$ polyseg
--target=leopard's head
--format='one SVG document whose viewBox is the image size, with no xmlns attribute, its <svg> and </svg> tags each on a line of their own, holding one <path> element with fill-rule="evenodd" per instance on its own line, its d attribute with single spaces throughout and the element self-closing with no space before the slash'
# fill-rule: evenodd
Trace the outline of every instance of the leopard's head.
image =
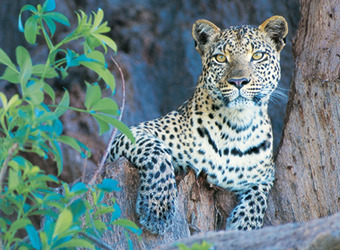
<svg viewBox="0 0 340 250">
<path fill-rule="evenodd" d="M 288 26 L 286 20 L 280 16 L 273 16 L 267 20 L 258 27 L 248 26 L 242 26 L 232 27 L 222 30 L 212 23 L 206 20 L 199 20 L 194 23 L 192 32 L 196 48 L 201 55 L 203 67 L 201 76 L 203 84 L 197 87 L 206 89 L 210 96 L 228 107 L 240 109 L 247 107 L 267 105 L 270 96 L 277 86 L 280 79 L 280 53 L 285 44 L 285 40 L 288 30 Z"/>
</svg>

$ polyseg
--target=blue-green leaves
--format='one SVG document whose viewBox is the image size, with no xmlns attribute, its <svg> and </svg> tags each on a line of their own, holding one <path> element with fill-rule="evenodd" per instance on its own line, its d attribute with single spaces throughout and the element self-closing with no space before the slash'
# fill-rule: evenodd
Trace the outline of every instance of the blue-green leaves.
<svg viewBox="0 0 340 250">
<path fill-rule="evenodd" d="M 110 31 L 110 29 L 107 25 L 107 22 L 102 23 L 104 15 L 103 9 L 98 9 L 97 13 L 93 12 L 92 16 L 88 17 L 83 11 L 78 12 L 81 14 L 77 14 L 78 20 L 78 26 L 74 33 L 75 35 L 80 33 L 84 34 L 85 41 L 84 48 L 85 53 L 93 51 L 96 47 L 101 46 L 103 47 L 106 54 L 107 50 L 107 46 L 116 52 L 117 51 L 117 47 L 114 41 L 107 36 L 102 34 Z"/>
<path fill-rule="evenodd" d="M 86 93 L 85 106 L 87 110 L 96 120 L 99 126 L 100 134 L 101 134 L 109 130 L 111 124 L 123 133 L 133 142 L 135 140 L 133 135 L 127 126 L 123 123 L 114 117 L 119 115 L 118 107 L 115 101 L 110 98 L 102 98 L 101 90 L 98 84 L 87 84 L 87 89 Z"/>
<path fill-rule="evenodd" d="M 55 8 L 56 7 L 55 2 L 54 0 L 46 0 L 42 7 L 43 10 L 46 11 L 53 11 Z"/>
<path fill-rule="evenodd" d="M 207 250 L 212 249 L 213 246 L 214 245 L 204 240 L 200 243 L 196 242 L 191 245 L 193 246 L 189 247 L 185 245 L 186 244 L 180 243 L 176 244 L 179 250 Z"/>
<path fill-rule="evenodd" d="M 7 66 L 4 73 L 1 78 L 1 79 L 6 80 L 13 83 L 19 83 L 19 72 L 16 68 L 16 67 L 11 60 L 4 51 L 0 48 L 0 63 L 6 66 Z"/>
<path fill-rule="evenodd" d="M 71 188 L 56 177 L 45 173 L 30 161 L 32 153 L 41 156 L 40 163 L 47 159 L 54 161 L 50 168 L 57 166 L 55 171 L 59 176 L 63 170 L 63 157 L 61 144 L 70 146 L 84 158 L 91 156 L 91 150 L 81 142 L 69 135 L 64 134 L 64 125 L 60 117 L 68 111 L 80 112 L 90 115 L 98 122 L 100 135 L 115 126 L 132 140 L 134 139 L 129 129 L 117 118 L 120 114 L 117 103 L 109 96 L 115 91 L 115 79 L 107 67 L 105 55 L 110 49 L 116 52 L 117 48 L 113 40 L 104 34 L 110 30 L 106 22 L 103 22 L 104 12 L 100 9 L 88 16 L 81 10 L 77 15 L 79 24 L 74 31 L 60 41 L 52 40 L 58 26 L 56 24 L 69 26 L 69 20 L 62 14 L 54 11 L 56 7 L 55 0 L 47 0 L 41 5 L 26 5 L 21 9 L 19 17 L 19 27 L 28 43 L 35 44 L 38 36 L 42 36 L 48 46 L 48 53 L 45 63 L 35 64 L 26 48 L 17 46 L 15 53 L 15 60 L 12 61 L 4 51 L 0 48 L 0 64 L 6 67 L 0 79 L 17 85 L 19 94 L 8 97 L 0 91 L 0 213 L 11 217 L 0 217 L 0 230 L 2 246 L 6 249 L 14 248 L 27 249 L 49 249 L 81 247 L 95 249 L 95 240 L 87 240 L 90 238 L 100 240 L 101 235 L 115 224 L 123 227 L 129 231 L 139 235 L 140 231 L 134 223 L 120 218 L 121 211 L 114 198 L 108 201 L 104 199 L 106 193 L 120 190 L 117 181 L 105 178 L 102 183 L 92 186 L 79 182 Z M 80 108 L 71 107 L 70 93 L 65 89 L 60 98 L 49 84 L 53 78 L 67 78 L 69 68 L 83 66 L 98 74 L 98 84 L 86 83 L 86 100 Z M 78 39 L 83 39 L 83 47 L 75 51 L 67 47 L 68 43 Z M 40 229 L 33 226 L 32 216 L 45 217 L 45 223 Z M 29 240 L 24 241 L 17 237 L 16 231 L 26 229 Z M 50 184 L 62 185 L 65 194 L 60 194 L 50 187 Z M 30 14 L 26 20 L 22 20 L 24 11 Z M 102 217 L 107 215 L 110 219 L 104 222 Z M 103 94 L 101 89 L 110 90 Z M 21 155 L 28 155 L 27 159 Z"/>
<path fill-rule="evenodd" d="M 19 79 L 20 84 L 23 85 L 26 83 L 27 83 L 31 76 L 32 72 L 32 62 L 30 56 L 28 52 L 24 47 L 20 46 L 19 45 L 16 49 L 16 59 L 18 64 L 20 68 Z"/>
<path fill-rule="evenodd" d="M 101 182 L 103 183 L 97 184 L 97 188 L 103 191 L 108 192 L 116 191 L 120 191 L 121 189 L 122 188 L 118 187 L 118 182 L 116 180 L 110 179 L 105 179 Z"/>
<path fill-rule="evenodd" d="M 39 236 L 37 231 L 33 225 L 32 224 L 28 224 L 25 228 L 26 232 L 27 232 L 31 243 L 33 248 L 39 250 L 41 249 L 41 244 Z"/>
<path fill-rule="evenodd" d="M 44 24 L 46 24 L 49 29 L 52 37 L 56 30 L 56 26 L 55 21 L 62 24 L 68 26 L 70 25 L 67 17 L 60 13 L 56 12 L 52 12 L 55 8 L 55 0 L 46 0 L 42 7 L 40 4 L 37 7 L 37 8 L 31 5 L 26 5 L 21 9 L 19 17 L 19 30 L 24 32 L 25 38 L 30 44 L 35 44 L 37 35 L 39 35 L 40 28 L 45 34 L 46 32 Z M 25 11 L 30 11 L 32 15 L 27 19 L 23 27 L 21 15 Z"/>
</svg>

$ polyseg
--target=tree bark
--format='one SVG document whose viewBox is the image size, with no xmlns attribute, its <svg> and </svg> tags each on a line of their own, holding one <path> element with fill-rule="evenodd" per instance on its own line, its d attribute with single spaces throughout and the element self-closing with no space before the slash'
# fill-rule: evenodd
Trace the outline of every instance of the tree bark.
<svg viewBox="0 0 340 250">
<path fill-rule="evenodd" d="M 302 17 L 294 47 L 296 67 L 286 118 L 283 138 L 276 161 L 277 167 L 275 186 L 271 192 L 265 225 L 273 225 L 305 221 L 330 215 L 340 211 L 340 64 L 340 7 L 337 0 L 300 0 Z M 205 232 L 224 229 L 226 220 L 236 201 L 232 194 L 209 185 L 203 175 L 197 178 L 192 171 L 188 175 L 178 177 L 179 201 L 174 227 L 164 236 L 153 235 L 144 231 L 140 242 L 134 236 L 132 239 L 137 249 L 148 249 L 167 243 L 178 241 L 189 244 L 206 239 L 215 245 L 217 249 L 235 248 L 264 249 L 273 247 L 307 249 L 340 249 L 340 214 L 306 223 L 294 223 L 273 227 L 267 227 L 261 230 L 250 232 L 217 232 L 208 234 Z M 114 165 L 108 165 L 103 176 L 112 177 L 118 180 L 123 190 L 114 194 L 122 210 L 122 217 L 138 222 L 135 212 L 135 204 L 139 178 L 136 170 L 126 161 L 121 161 Z M 124 240 L 125 236 L 121 228 L 116 228 L 102 239 L 115 247 L 124 249 L 127 245 Z M 182 239 L 196 233 L 201 233 L 189 239 Z M 170 244 L 163 249 L 174 249 Z"/>
<path fill-rule="evenodd" d="M 318 250 L 322 249 L 333 250 L 340 250 L 340 222 L 340 212 L 332 216 L 304 223 L 291 223 L 283 225 L 271 227 L 267 227 L 261 230 L 251 231 L 229 231 L 211 232 L 204 234 L 200 234 L 169 244 L 157 247 L 154 249 L 171 250 L 179 249 L 177 248 L 176 243 L 182 243 L 188 246 L 192 246 L 195 243 L 200 243 L 204 240 L 209 243 L 213 243 L 213 247 L 217 250 L 230 249 L 264 250 L 265 249 L 299 249 Z"/>
<path fill-rule="evenodd" d="M 131 235 L 131 239 L 136 249 L 150 249 L 157 246 L 175 241 L 193 234 L 224 229 L 227 216 L 236 205 L 235 198 L 232 194 L 207 183 L 204 176 L 195 177 L 194 171 L 190 171 L 186 176 L 177 176 L 177 185 L 179 192 L 178 202 L 176 203 L 177 209 L 174 220 L 174 224 L 165 235 L 154 235 L 143 229 L 142 238 L 140 242 L 135 235 Z M 121 218 L 125 218 L 136 222 L 139 226 L 135 208 L 139 184 L 139 175 L 137 169 L 126 160 L 122 158 L 113 164 L 109 164 L 105 167 L 105 171 L 96 181 L 101 182 L 103 178 L 112 178 L 118 181 L 122 191 L 111 193 L 104 198 L 108 201 L 114 197 L 121 209 Z M 128 247 L 123 228 L 114 226 L 113 231 L 107 232 L 102 240 L 116 249 L 127 249 Z M 89 174 L 84 181 L 86 183 L 93 177 Z M 110 220 L 110 218 L 104 217 L 103 221 Z"/>
<path fill-rule="evenodd" d="M 283 138 L 276 162 L 277 167 L 276 174 L 277 181 L 271 193 L 267 215 L 267 223 L 275 225 L 295 221 L 305 221 L 326 216 L 340 211 L 340 28 L 340 6 L 337 0 L 320 1 L 316 0 L 300 0 L 302 17 L 294 46 L 294 51 L 296 66 L 290 99 L 288 104 Z"/>
</svg>

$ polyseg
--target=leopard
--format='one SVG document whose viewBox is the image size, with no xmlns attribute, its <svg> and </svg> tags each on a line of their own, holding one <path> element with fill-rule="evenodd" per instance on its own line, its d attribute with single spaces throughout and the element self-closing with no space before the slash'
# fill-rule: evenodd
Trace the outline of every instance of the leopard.
<svg viewBox="0 0 340 250">
<path fill-rule="evenodd" d="M 271 123 L 268 113 L 269 101 L 281 78 L 280 53 L 285 45 L 288 31 L 287 21 L 281 16 L 273 16 L 258 26 L 247 25 L 237 26 L 221 29 L 208 20 L 200 19 L 193 24 L 192 33 L 196 49 L 201 56 L 202 70 L 197 82 L 193 95 L 177 109 L 159 118 L 130 127 L 135 139 L 134 143 L 123 133 L 119 134 L 111 145 L 108 162 L 113 162 L 123 156 L 138 169 L 140 180 L 136 204 L 136 210 L 141 226 L 154 234 L 165 234 L 173 224 L 177 206 L 178 192 L 176 184 L 176 176 L 191 169 L 198 175 L 203 173 L 208 183 L 235 193 L 239 203 L 232 211 L 226 221 L 226 230 L 250 230 L 262 228 L 269 194 L 275 179 L 275 166 L 273 158 L 273 136 Z"/>
</svg>

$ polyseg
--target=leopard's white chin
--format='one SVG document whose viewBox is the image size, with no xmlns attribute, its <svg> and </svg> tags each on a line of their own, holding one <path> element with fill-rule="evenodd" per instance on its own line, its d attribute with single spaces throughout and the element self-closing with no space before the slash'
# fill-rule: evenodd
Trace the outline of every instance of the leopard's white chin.
<svg viewBox="0 0 340 250">
<path fill-rule="evenodd" d="M 242 109 L 248 107 L 252 107 L 256 106 L 256 103 L 253 101 L 245 98 L 241 96 L 240 96 L 229 102 L 227 104 L 228 109 L 229 108 Z"/>
</svg>

